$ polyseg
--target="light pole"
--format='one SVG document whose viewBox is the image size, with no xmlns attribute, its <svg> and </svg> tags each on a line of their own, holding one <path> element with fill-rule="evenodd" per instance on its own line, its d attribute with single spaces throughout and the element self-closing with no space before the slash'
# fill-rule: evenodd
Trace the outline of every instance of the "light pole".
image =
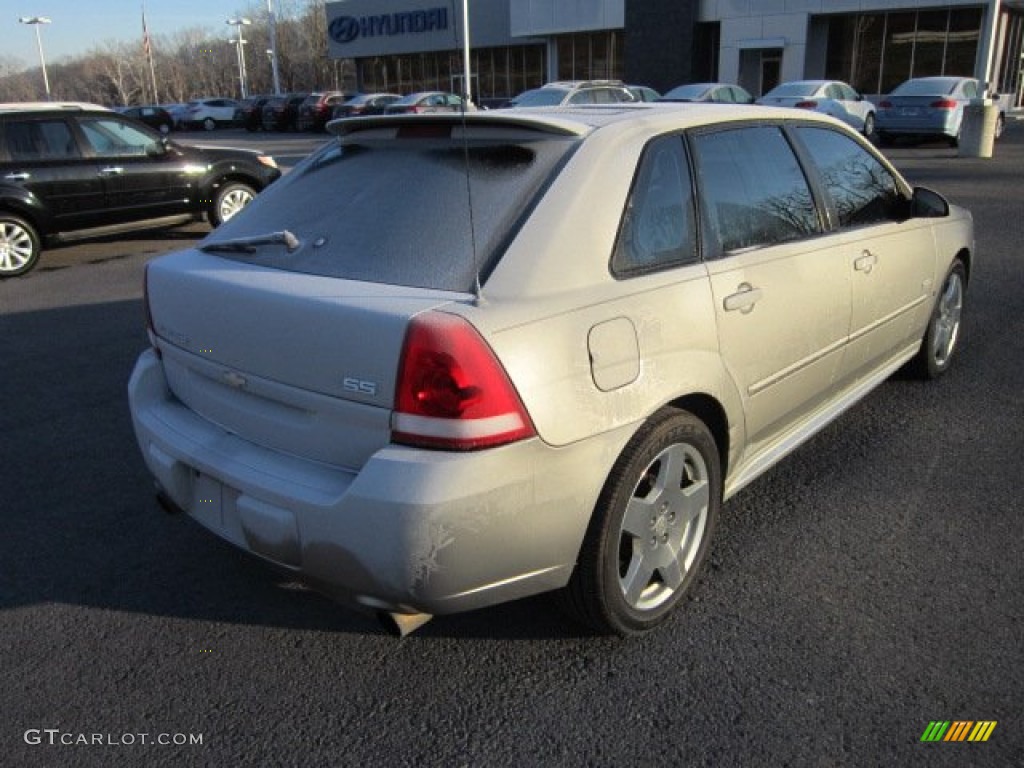
<svg viewBox="0 0 1024 768">
<path fill-rule="evenodd" d="M 244 50 L 244 46 L 246 42 L 243 38 L 243 26 L 251 25 L 251 20 L 243 17 L 227 19 L 226 24 L 237 27 L 238 31 L 238 37 L 236 42 L 238 58 L 240 87 L 241 95 L 243 99 L 247 97 L 246 68 Z"/>
<path fill-rule="evenodd" d="M 51 99 L 50 89 L 39 28 L 39 25 L 52 23 L 49 17 L 38 16 L 32 17 L 19 17 L 21 23 L 35 26 L 35 32 L 37 40 L 37 45 L 44 82 L 45 92 L 47 101 Z"/>
<path fill-rule="evenodd" d="M 270 50 L 269 51 L 271 63 L 274 94 L 278 96 L 281 92 L 278 59 L 277 52 L 276 29 L 276 20 L 272 4 L 272 0 L 267 0 L 268 16 L 268 23 Z"/>
</svg>

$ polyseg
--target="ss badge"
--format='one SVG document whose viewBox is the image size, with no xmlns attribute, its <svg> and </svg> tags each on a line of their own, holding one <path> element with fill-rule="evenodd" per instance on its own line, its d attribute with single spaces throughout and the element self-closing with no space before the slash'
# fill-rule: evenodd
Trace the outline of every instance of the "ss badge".
<svg viewBox="0 0 1024 768">
<path fill-rule="evenodd" d="M 343 388 L 346 392 L 371 396 L 377 395 L 377 383 L 372 381 L 359 379 L 354 377 L 345 377 L 342 382 Z"/>
</svg>

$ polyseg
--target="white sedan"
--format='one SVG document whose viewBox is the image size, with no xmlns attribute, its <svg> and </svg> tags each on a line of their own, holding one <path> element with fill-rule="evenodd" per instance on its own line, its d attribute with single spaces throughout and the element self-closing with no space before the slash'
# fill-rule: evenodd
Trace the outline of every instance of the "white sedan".
<svg viewBox="0 0 1024 768">
<path fill-rule="evenodd" d="M 756 103 L 763 105 L 792 107 L 812 110 L 830 115 L 845 122 L 865 136 L 871 136 L 875 126 L 875 106 L 845 82 L 826 80 L 807 80 L 783 83 L 758 99 Z"/>
</svg>

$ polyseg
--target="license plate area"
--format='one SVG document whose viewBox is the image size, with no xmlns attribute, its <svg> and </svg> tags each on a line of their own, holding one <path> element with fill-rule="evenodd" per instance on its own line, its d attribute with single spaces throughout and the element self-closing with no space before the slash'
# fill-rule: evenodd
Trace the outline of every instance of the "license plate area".
<svg viewBox="0 0 1024 768">
<path fill-rule="evenodd" d="M 194 469 L 192 481 L 192 493 L 191 514 L 202 524 L 215 530 L 221 530 L 223 526 L 223 489 L 221 484 L 212 478 Z"/>
</svg>

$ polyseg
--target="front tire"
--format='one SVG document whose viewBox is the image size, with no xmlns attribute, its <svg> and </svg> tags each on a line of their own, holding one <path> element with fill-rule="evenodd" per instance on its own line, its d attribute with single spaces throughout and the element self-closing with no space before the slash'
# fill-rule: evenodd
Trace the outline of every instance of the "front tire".
<svg viewBox="0 0 1024 768">
<path fill-rule="evenodd" d="M 32 270 L 37 264 L 41 251 L 41 245 L 39 237 L 32 226 L 25 220 L 12 214 L 0 213 L 0 278 L 20 276 Z"/>
<path fill-rule="evenodd" d="M 212 131 L 216 129 L 216 121 L 212 118 L 208 117 L 202 121 L 203 128 L 207 131 Z"/>
<path fill-rule="evenodd" d="M 231 218 L 252 201 L 257 193 L 253 186 L 240 182 L 229 182 L 221 187 L 215 196 L 209 215 L 212 226 L 216 227 Z"/>
<path fill-rule="evenodd" d="M 910 362 L 909 369 L 914 376 L 926 380 L 932 380 L 943 374 L 950 366 L 959 341 L 966 284 L 966 269 L 961 259 L 956 259 L 948 272 L 938 296 L 918 353 Z"/>
<path fill-rule="evenodd" d="M 579 620 L 602 633 L 626 636 L 646 632 L 664 621 L 691 587 L 706 556 L 721 504 L 722 485 L 719 453 L 713 437 L 702 422 L 687 412 L 667 408 L 650 419 L 632 438 L 614 466 L 599 499 L 573 575 L 563 594 L 563 603 Z"/>
</svg>

